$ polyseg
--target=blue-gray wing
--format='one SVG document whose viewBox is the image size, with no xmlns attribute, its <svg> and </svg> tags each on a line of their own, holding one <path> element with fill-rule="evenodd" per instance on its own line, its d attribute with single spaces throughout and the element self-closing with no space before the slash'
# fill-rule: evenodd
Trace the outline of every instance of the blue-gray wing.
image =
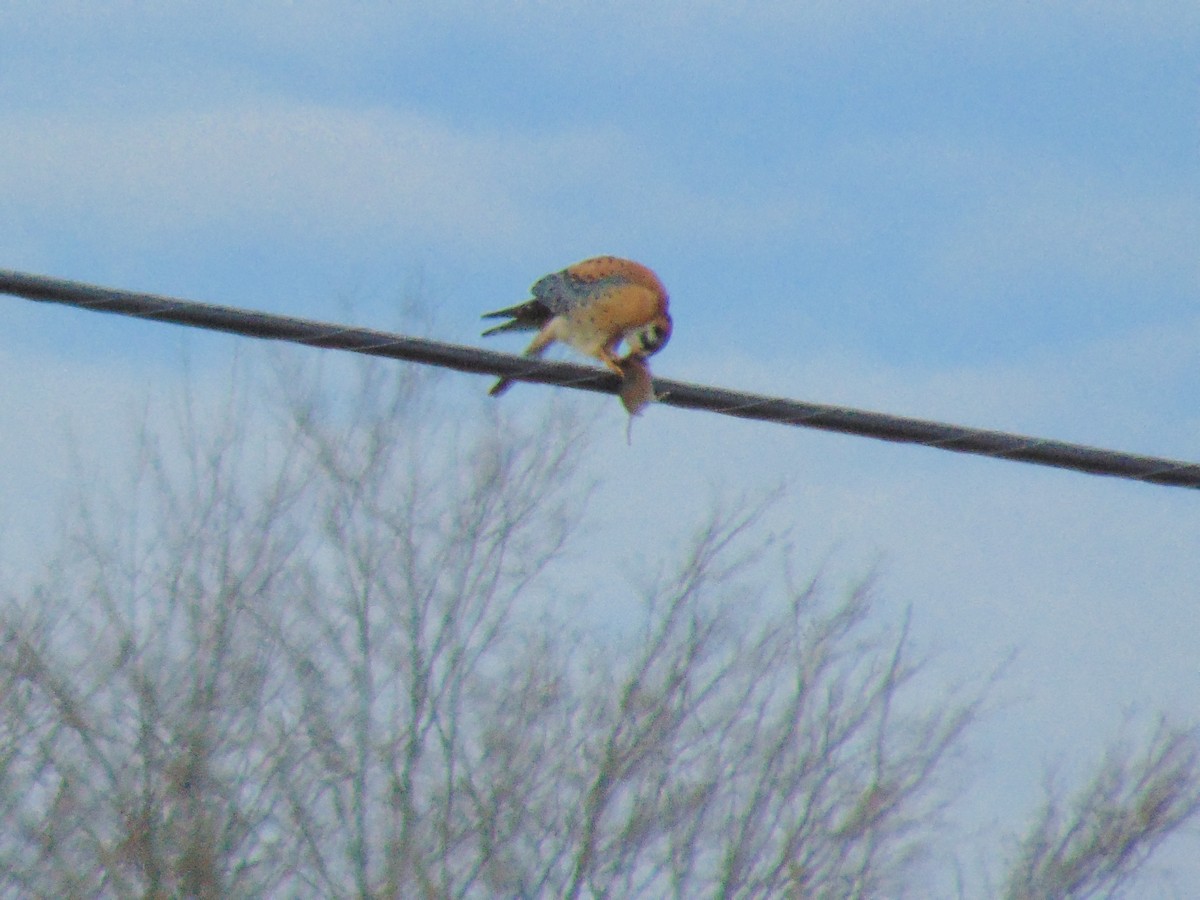
<svg viewBox="0 0 1200 900">
<path fill-rule="evenodd" d="M 566 313 L 612 286 L 627 281 L 623 276 L 615 275 L 589 280 L 581 278 L 565 270 L 544 277 L 535 283 L 531 290 L 532 295 L 555 315 Z"/>
</svg>

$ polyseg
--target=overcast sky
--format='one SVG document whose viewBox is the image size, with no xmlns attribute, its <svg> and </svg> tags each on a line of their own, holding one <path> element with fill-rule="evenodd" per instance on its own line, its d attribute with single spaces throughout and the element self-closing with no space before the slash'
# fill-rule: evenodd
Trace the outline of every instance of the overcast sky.
<svg viewBox="0 0 1200 900">
<path fill-rule="evenodd" d="M 631 256 L 655 268 L 671 292 L 676 334 L 653 366 L 663 376 L 1200 461 L 1200 5 L 1191 0 L 1063 2 L 465 3 L 95 4 L 9 1 L 0 10 L 0 267 L 388 329 L 400 323 L 402 298 L 417 293 L 432 307 L 434 337 L 475 344 L 481 312 L 520 300 L 537 276 L 599 252 Z M 597 418 L 598 533 L 615 551 L 653 556 L 674 545 L 715 498 L 789 485 L 775 523 L 792 530 L 802 560 L 848 579 L 874 564 L 891 613 L 911 605 L 918 646 L 935 651 L 947 677 L 982 673 L 1015 651 L 997 709 L 972 742 L 971 826 L 985 849 L 1036 803 L 1047 765 L 1069 776 L 1093 762 L 1129 716 L 1200 719 L 1200 496 L 1190 492 L 659 408 L 648 410 L 626 446 L 622 413 L 610 397 L 582 397 Z M 32 549 L 51 535 L 73 440 L 98 470 L 122 471 L 129 417 L 148 388 L 182 385 L 185 357 L 197 376 L 219 379 L 238 340 L 0 297 L 0 550 L 9 566 L 35 565 Z M 457 398 L 487 389 L 485 378 L 449 375 L 442 388 Z M 1199 854 L 1195 838 L 1162 861 L 1178 875 Z M 549 390 L 518 387 L 501 402 L 539 407 Z"/>
</svg>

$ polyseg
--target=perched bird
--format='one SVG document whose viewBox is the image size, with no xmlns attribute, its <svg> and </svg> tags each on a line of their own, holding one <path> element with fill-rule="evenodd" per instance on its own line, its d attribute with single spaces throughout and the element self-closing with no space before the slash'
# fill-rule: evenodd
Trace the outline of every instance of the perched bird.
<svg viewBox="0 0 1200 900">
<path fill-rule="evenodd" d="M 557 340 L 603 362 L 609 369 L 626 379 L 625 364 L 637 357 L 637 378 L 648 378 L 640 361 L 663 348 L 671 336 L 672 326 L 666 289 L 653 271 L 639 263 L 611 256 L 601 256 L 579 262 L 537 281 L 530 290 L 534 298 L 515 306 L 485 314 L 483 318 L 508 317 L 509 321 L 484 331 L 483 336 L 512 331 L 538 331 L 524 353 L 530 357 L 540 356 L 548 346 Z M 512 384 L 512 379 L 502 378 L 490 389 L 491 396 L 499 396 Z M 623 360 L 615 352 L 623 339 L 629 348 Z"/>
</svg>

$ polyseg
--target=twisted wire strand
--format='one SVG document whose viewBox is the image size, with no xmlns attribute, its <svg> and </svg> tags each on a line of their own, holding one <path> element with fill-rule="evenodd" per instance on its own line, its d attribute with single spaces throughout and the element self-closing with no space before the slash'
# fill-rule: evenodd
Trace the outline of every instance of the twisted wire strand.
<svg viewBox="0 0 1200 900">
<path fill-rule="evenodd" d="M 619 378 L 607 371 L 568 362 L 547 361 L 374 330 L 104 287 L 0 269 L 0 292 L 35 300 L 259 338 L 409 361 L 469 372 L 611 394 L 619 392 Z M 770 397 L 656 377 L 653 388 L 666 405 L 779 424 L 812 428 L 1029 463 L 1176 487 L 1200 488 L 1200 464 L 1123 452 L 1031 436 L 968 427 L 837 406 Z"/>
</svg>

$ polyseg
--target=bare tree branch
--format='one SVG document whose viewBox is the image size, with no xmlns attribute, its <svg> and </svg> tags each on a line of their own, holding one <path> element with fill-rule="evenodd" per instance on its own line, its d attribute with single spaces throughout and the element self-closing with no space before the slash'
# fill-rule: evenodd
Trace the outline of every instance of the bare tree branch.
<svg viewBox="0 0 1200 900">
<path fill-rule="evenodd" d="M 714 512 L 682 546 L 661 549 L 659 570 L 643 584 L 609 584 L 595 602 L 634 617 L 609 633 L 578 628 L 548 575 L 575 538 L 587 498 L 584 428 L 569 407 L 554 407 L 534 426 L 518 426 L 492 409 L 467 421 L 443 410 L 427 376 L 377 364 L 316 374 L 281 361 L 274 375 L 286 402 L 266 414 L 245 388 L 216 410 L 189 394 L 172 423 L 148 406 L 129 480 L 85 489 L 61 549 L 34 590 L 0 601 L 0 893 L 37 896 L 622 897 L 890 897 L 924 893 L 931 860 L 945 858 L 941 813 L 954 799 L 956 748 L 983 708 L 990 681 L 947 692 L 911 644 L 910 613 L 892 627 L 877 612 L 872 578 L 840 591 L 792 576 L 790 548 L 763 535 L 766 506 L 741 500 Z M 1193 731 L 1164 725 L 1137 751 L 1114 752 L 1070 806 L 1050 801 L 1022 843 L 1004 891 L 1011 898 L 1090 896 L 1129 884 L 1159 844 L 1193 819 L 1200 805 L 1200 756 Z"/>
<path fill-rule="evenodd" d="M 1127 746 L 1110 750 L 1092 778 L 1067 805 L 1052 795 L 1025 835 L 1010 872 L 1004 895 L 1013 900 L 1089 897 L 1115 892 L 1137 874 L 1157 847 L 1200 811 L 1200 738 L 1194 729 L 1182 729 L 1161 718 L 1141 751 L 1136 753 Z"/>
</svg>

